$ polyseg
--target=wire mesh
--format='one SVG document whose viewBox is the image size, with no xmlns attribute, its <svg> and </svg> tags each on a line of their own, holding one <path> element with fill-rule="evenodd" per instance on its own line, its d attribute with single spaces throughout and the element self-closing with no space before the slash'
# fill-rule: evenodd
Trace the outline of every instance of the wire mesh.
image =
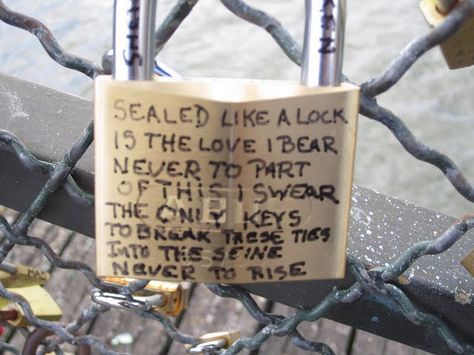
<svg viewBox="0 0 474 355">
<path fill-rule="evenodd" d="M 237 287 L 213 284 L 207 286 L 215 295 L 240 301 L 251 316 L 262 326 L 254 336 L 240 338 L 227 349 L 207 349 L 208 353 L 236 354 L 245 349 L 256 349 L 273 336 L 289 336 L 296 346 L 304 350 L 333 355 L 331 348 L 326 344 L 305 339 L 296 328 L 302 321 L 315 322 L 340 303 L 351 304 L 366 294 L 374 294 L 392 301 L 409 321 L 423 327 L 433 327 L 453 352 L 460 354 L 474 354 L 474 344 L 465 343 L 441 318 L 418 310 L 403 291 L 391 283 L 401 275 L 421 257 L 442 253 L 448 249 L 474 227 L 474 216 L 465 216 L 447 230 L 437 239 L 418 243 L 402 253 L 395 262 L 387 266 L 370 270 L 361 262 L 349 254 L 349 270 L 357 281 L 349 288 L 344 290 L 334 289 L 315 308 L 297 310 L 289 317 L 269 313 L 259 307 L 252 296 L 245 290 Z M 46 172 L 50 178 L 26 211 L 20 214 L 14 222 L 0 215 L 0 229 L 4 236 L 0 244 L 0 261 L 4 260 L 15 247 L 20 245 L 33 247 L 41 251 L 53 267 L 81 272 L 95 289 L 122 295 L 132 302 L 133 293 L 146 287 L 147 282 L 138 281 L 122 287 L 105 283 L 96 276 L 92 268 L 84 263 L 66 260 L 59 256 L 46 241 L 29 235 L 30 226 L 56 190 L 63 185 L 71 197 L 91 205 L 94 198 L 78 186 L 70 175 L 73 167 L 93 142 L 93 122 L 87 128 L 59 162 L 50 163 L 38 160 L 11 133 L 0 132 L 0 143 L 12 148 L 25 167 Z M 408 152 L 417 159 L 439 168 L 457 191 L 469 201 L 474 202 L 474 187 L 450 158 L 420 142 L 399 117 L 377 103 L 376 97 L 393 87 L 422 55 L 455 33 L 463 23 L 474 11 L 474 0 L 465 0 L 448 15 L 442 25 L 416 38 L 376 77 L 362 84 L 360 108 L 361 114 L 386 126 Z M 0 284 L 0 296 L 19 305 L 29 323 L 57 336 L 47 342 L 45 351 L 54 350 L 60 353 L 60 347 L 64 342 L 76 345 L 88 345 L 103 354 L 118 354 L 102 340 L 90 335 L 78 335 L 82 327 L 91 322 L 100 314 L 108 312 L 111 308 L 96 304 L 82 310 L 75 320 L 66 325 L 36 318 L 28 301 L 21 296 L 13 293 Z M 93 79 L 97 76 L 105 73 L 101 66 L 64 51 L 47 26 L 36 19 L 10 9 L 0 0 L 0 21 L 30 32 L 37 37 L 47 54 L 60 65 L 83 73 Z M 300 64 L 301 50 L 299 45 L 276 19 L 240 0 L 221 0 L 228 10 L 237 16 L 266 30 L 293 62 Z M 156 33 L 156 47 L 159 52 L 188 15 L 199 0 L 179 0 Z M 160 322 L 172 340 L 185 344 L 195 345 L 200 343 L 198 336 L 181 333 L 169 316 L 148 309 L 132 307 L 122 312 L 133 312 L 139 316 Z M 18 353 L 11 345 L 3 344 L 3 349 Z"/>
</svg>

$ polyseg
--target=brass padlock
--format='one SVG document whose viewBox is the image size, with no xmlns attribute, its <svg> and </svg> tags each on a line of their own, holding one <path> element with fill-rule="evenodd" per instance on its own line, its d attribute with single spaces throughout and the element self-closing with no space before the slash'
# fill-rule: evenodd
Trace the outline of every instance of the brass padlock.
<svg viewBox="0 0 474 355">
<path fill-rule="evenodd" d="M 38 285 L 30 286 L 15 288 L 9 288 L 8 291 L 21 295 L 28 301 L 31 306 L 32 311 L 35 316 L 41 319 L 51 321 L 58 321 L 62 316 L 62 311 L 54 299 L 50 296 L 48 292 Z M 8 317 L 11 319 L 6 319 L 7 323 L 15 327 L 25 327 L 30 325 L 24 315 L 23 311 L 19 306 L 7 299 L 0 298 L 0 312 L 10 311 L 12 310 L 17 311 L 17 317 Z"/>
<path fill-rule="evenodd" d="M 39 285 L 44 285 L 50 278 L 50 273 L 38 269 L 23 265 L 17 265 L 5 262 L 0 263 L 0 280 L 5 288 L 16 288 L 28 286 Z"/>
<path fill-rule="evenodd" d="M 147 297 L 153 296 L 159 294 L 163 296 L 163 303 L 157 307 L 153 307 L 152 310 L 161 312 L 171 316 L 176 317 L 184 310 L 188 307 L 190 292 L 190 283 L 183 282 L 181 283 L 166 282 L 151 280 L 144 289 L 133 294 L 134 297 L 138 296 Z M 126 286 L 131 282 L 136 280 L 129 278 L 109 277 L 105 277 L 104 281 L 115 285 Z"/>
<path fill-rule="evenodd" d="M 450 69 L 456 69 L 474 65 L 474 12 L 455 34 L 441 43 L 440 47 L 447 63 Z M 422 0 L 420 4 L 420 8 L 426 20 L 431 27 L 436 27 L 443 23 L 450 11 L 461 4 L 464 0 Z"/>
<path fill-rule="evenodd" d="M 97 271 L 100 277 L 125 277 L 174 281 L 238 283 L 306 280 L 343 277 L 344 273 L 359 97 L 359 87 L 341 83 L 342 49 L 346 1 L 307 1 L 303 68 L 301 82 L 216 79 L 153 78 L 153 34 L 156 0 L 115 0 L 115 20 L 113 77 L 99 76 L 95 82 L 96 210 Z"/>
<path fill-rule="evenodd" d="M 177 317 L 182 309 L 169 307 L 168 300 L 165 294 L 160 293 L 156 293 L 146 296 L 139 296 L 133 295 L 129 296 L 97 290 L 94 290 L 91 294 L 92 301 L 98 304 L 109 307 L 121 309 L 133 309 L 137 311 L 147 311 L 164 313 L 170 316 Z"/>
<path fill-rule="evenodd" d="M 240 338 L 240 332 L 236 331 L 226 331 L 222 332 L 209 333 L 204 335 L 199 338 L 201 342 L 195 345 L 185 345 L 185 348 L 188 354 L 212 354 L 217 353 L 222 350 L 228 349 L 232 344 Z"/>
</svg>

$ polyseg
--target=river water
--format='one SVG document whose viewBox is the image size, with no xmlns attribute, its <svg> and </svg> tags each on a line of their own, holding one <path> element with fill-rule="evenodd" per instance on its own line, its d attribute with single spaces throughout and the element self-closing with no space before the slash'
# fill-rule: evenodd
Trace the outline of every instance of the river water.
<svg viewBox="0 0 474 355">
<path fill-rule="evenodd" d="M 266 32 L 233 16 L 216 0 L 201 0 L 160 55 L 160 59 L 185 76 L 243 77 L 298 80 L 300 69 L 288 59 Z M 474 67 L 453 71 L 447 69 L 439 49 L 435 49 L 419 60 L 398 85 L 379 98 L 379 102 L 399 115 L 421 141 L 451 156 L 470 180 L 474 181 L 474 151 L 471 139 L 474 135 L 473 115 L 474 101 Z M 459 196 L 444 176 L 435 168 L 416 160 L 405 152 L 388 130 L 379 123 L 360 117 L 355 180 L 358 184 L 453 215 L 459 215 L 472 211 L 472 205 Z M 348 0 L 348 12 L 344 72 L 353 82 L 362 83 L 382 71 L 410 40 L 428 30 L 414 0 L 387 1 L 373 0 L 358 1 Z M 112 0 L 21 0 L 4 0 L 11 8 L 41 19 L 53 31 L 62 47 L 73 53 L 98 62 L 105 50 L 111 47 L 112 23 Z M 27 33 L 0 23 L 0 64 L 2 72 L 85 97 L 92 97 L 92 81 L 81 74 L 64 69 L 51 61 L 34 37 Z M 249 0 L 248 3 L 259 7 L 279 19 L 296 39 L 301 42 L 304 16 L 303 0 Z M 159 20 L 163 18 L 176 1 L 162 0 L 159 4 Z"/>
</svg>

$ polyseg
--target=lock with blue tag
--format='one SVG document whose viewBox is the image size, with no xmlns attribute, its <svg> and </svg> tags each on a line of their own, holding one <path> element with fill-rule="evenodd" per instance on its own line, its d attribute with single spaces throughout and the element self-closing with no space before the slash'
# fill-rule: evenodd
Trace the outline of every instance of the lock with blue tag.
<svg viewBox="0 0 474 355">
<path fill-rule="evenodd" d="M 346 1 L 306 1 L 305 40 L 301 82 L 202 78 L 153 78 L 153 35 L 156 0 L 115 0 L 115 18 L 113 75 L 97 77 L 95 85 L 95 148 L 97 272 L 100 276 L 178 281 L 231 283 L 292 281 L 343 277 L 351 194 L 359 96 L 359 87 L 341 82 L 342 52 Z"/>
</svg>

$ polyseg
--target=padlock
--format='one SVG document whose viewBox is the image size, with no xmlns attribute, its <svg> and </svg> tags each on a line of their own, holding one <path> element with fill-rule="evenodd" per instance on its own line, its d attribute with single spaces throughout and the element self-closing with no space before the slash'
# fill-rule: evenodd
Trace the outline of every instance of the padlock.
<svg viewBox="0 0 474 355">
<path fill-rule="evenodd" d="M 176 305 L 170 304 L 166 294 L 160 293 L 155 293 L 145 296 L 136 296 L 138 295 L 127 296 L 98 290 L 94 290 L 91 294 L 92 301 L 98 304 L 109 307 L 120 309 L 133 309 L 139 311 L 147 311 L 163 313 L 170 316 L 175 317 L 179 316 L 183 308 L 177 308 L 183 305 Z"/>
<path fill-rule="evenodd" d="M 158 306 L 153 308 L 154 311 L 158 311 L 174 317 L 177 317 L 181 312 L 187 308 L 190 294 L 190 283 L 184 282 L 180 283 L 157 281 L 151 280 L 143 290 L 138 291 L 133 294 L 134 297 L 138 296 L 147 297 L 153 296 L 158 294 L 163 297 L 163 303 Z M 130 282 L 136 281 L 130 278 L 110 277 L 105 277 L 103 281 L 122 286 L 128 286 Z"/>
<path fill-rule="evenodd" d="M 39 319 L 51 321 L 58 321 L 62 316 L 62 312 L 59 306 L 54 299 L 50 296 L 48 292 L 38 285 L 30 286 L 15 288 L 9 288 L 8 291 L 21 295 L 29 302 L 33 313 Z M 10 312 L 10 315 L 16 314 L 16 316 L 3 317 L 5 321 L 12 326 L 17 327 L 27 327 L 29 324 L 21 308 L 17 305 L 8 299 L 0 298 L 0 310 L 5 316 L 6 312 Z"/>
<path fill-rule="evenodd" d="M 456 33 L 441 43 L 441 50 L 450 69 L 456 69 L 474 65 L 474 12 L 463 24 Z M 421 0 L 420 8 L 426 20 L 431 27 L 436 27 L 443 23 L 448 13 L 461 4 L 465 0 Z"/>
<path fill-rule="evenodd" d="M 39 285 L 44 285 L 48 281 L 50 277 L 50 273 L 38 269 L 23 265 L 17 265 L 5 262 L 0 263 L 0 282 L 7 288 L 16 288 L 28 286 Z"/>
<path fill-rule="evenodd" d="M 204 335 L 199 338 L 201 342 L 197 344 L 193 345 L 185 345 L 185 348 L 188 354 L 211 354 L 218 353 L 223 350 L 227 349 L 236 341 L 240 338 L 240 332 L 236 331 L 226 331 L 222 332 L 209 333 Z"/>
<path fill-rule="evenodd" d="M 342 52 L 346 1 L 306 1 L 305 41 L 301 82 L 222 79 L 153 78 L 153 37 L 155 0 L 115 0 L 115 15 L 113 77 L 99 76 L 95 83 L 95 148 L 97 272 L 98 276 L 173 281 L 233 283 L 289 281 L 343 277 L 350 205 L 359 97 L 359 87 L 341 82 Z"/>
</svg>

